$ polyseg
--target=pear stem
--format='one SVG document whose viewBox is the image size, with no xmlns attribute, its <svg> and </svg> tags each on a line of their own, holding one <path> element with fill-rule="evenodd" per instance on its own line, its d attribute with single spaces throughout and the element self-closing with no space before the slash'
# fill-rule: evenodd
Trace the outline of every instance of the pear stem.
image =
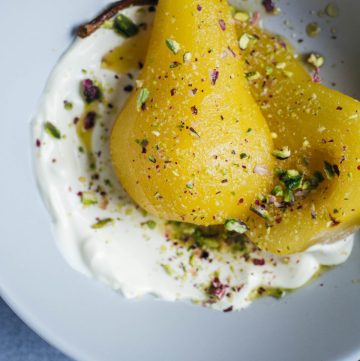
<svg viewBox="0 0 360 361">
<path fill-rule="evenodd" d="M 97 30 L 105 21 L 109 20 L 115 16 L 119 11 L 124 9 L 130 6 L 157 5 L 158 0 L 121 0 L 116 2 L 115 2 L 102 12 L 101 14 L 91 21 L 79 27 L 78 32 L 77 30 L 77 35 L 82 38 L 86 38 Z"/>
</svg>

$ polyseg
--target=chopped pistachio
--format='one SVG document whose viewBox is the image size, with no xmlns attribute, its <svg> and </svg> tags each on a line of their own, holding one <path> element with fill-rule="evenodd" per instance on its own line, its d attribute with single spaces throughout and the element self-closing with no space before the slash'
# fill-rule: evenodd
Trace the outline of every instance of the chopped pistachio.
<svg viewBox="0 0 360 361">
<path fill-rule="evenodd" d="M 210 249 L 219 249 L 220 245 L 220 244 L 219 240 L 210 238 L 203 238 L 199 240 L 200 245 L 206 247 Z"/>
<path fill-rule="evenodd" d="M 181 49 L 179 44 L 174 40 L 170 39 L 166 39 L 165 42 L 168 48 L 175 54 L 177 54 L 180 50 Z"/>
<path fill-rule="evenodd" d="M 233 17 L 234 15 L 237 11 L 237 8 L 231 5 L 230 6 L 230 12 Z"/>
<path fill-rule="evenodd" d="M 304 149 L 310 148 L 310 146 L 311 146 L 309 141 L 306 139 L 305 139 L 302 146 Z"/>
<path fill-rule="evenodd" d="M 189 52 L 185 52 L 183 56 L 183 59 L 184 63 L 190 62 L 192 58 L 192 54 Z"/>
<path fill-rule="evenodd" d="M 227 231 L 230 231 L 242 234 L 246 233 L 249 229 L 247 225 L 243 222 L 241 220 L 233 219 L 229 219 L 225 221 L 224 226 Z"/>
<path fill-rule="evenodd" d="M 241 50 L 246 50 L 251 41 L 255 39 L 254 36 L 253 36 L 249 34 L 245 33 L 243 34 L 242 34 L 239 40 L 239 46 Z"/>
<path fill-rule="evenodd" d="M 170 265 L 166 264 L 161 264 L 161 266 L 168 275 L 171 276 L 174 274 L 174 270 L 173 269 Z"/>
<path fill-rule="evenodd" d="M 148 226 L 149 229 L 155 229 L 157 225 L 157 223 L 153 220 L 149 220 L 143 223 L 143 224 Z"/>
<path fill-rule="evenodd" d="M 287 170 L 284 174 L 279 177 L 282 183 L 285 185 L 286 189 L 293 191 L 294 190 L 301 188 L 303 179 L 303 175 L 301 174 L 296 170 Z"/>
<path fill-rule="evenodd" d="M 288 189 L 285 189 L 284 192 L 283 196 L 284 198 L 284 202 L 288 203 L 292 203 L 294 200 L 294 196 L 292 191 Z"/>
<path fill-rule="evenodd" d="M 155 157 L 151 155 L 151 156 L 148 157 L 148 160 L 153 163 L 156 163 L 156 158 Z"/>
<path fill-rule="evenodd" d="M 140 90 L 139 95 L 137 99 L 137 110 L 140 111 L 145 103 L 149 97 L 150 93 L 148 89 L 146 88 L 144 88 Z"/>
<path fill-rule="evenodd" d="M 310 179 L 309 181 L 312 188 L 316 188 L 324 181 L 324 177 L 320 171 L 315 171 L 313 175 Z"/>
<path fill-rule="evenodd" d="M 291 156 L 291 152 L 289 148 L 286 146 L 285 145 L 282 149 L 278 150 L 274 150 L 272 154 L 278 159 L 283 160 L 287 159 Z"/>
<path fill-rule="evenodd" d="M 307 180 L 303 182 L 302 186 L 302 190 L 308 190 L 312 188 L 311 183 L 309 180 Z"/>
<path fill-rule="evenodd" d="M 276 66 L 277 69 L 281 69 L 281 70 L 285 69 L 287 64 L 284 62 L 279 62 L 281 63 L 277 63 Z"/>
<path fill-rule="evenodd" d="M 138 89 L 142 88 L 144 84 L 144 80 L 139 79 L 135 81 L 136 85 L 137 90 Z"/>
<path fill-rule="evenodd" d="M 273 297 L 277 299 L 281 299 L 282 298 L 286 295 L 286 291 L 284 289 L 276 288 L 277 289 L 273 289 L 271 293 L 269 294 Z"/>
<path fill-rule="evenodd" d="M 94 192 L 88 191 L 90 192 L 82 192 L 81 197 L 81 201 L 84 206 L 88 206 L 93 205 L 98 203 L 98 200 L 96 195 Z"/>
<path fill-rule="evenodd" d="M 324 161 L 324 170 L 326 177 L 330 180 L 332 180 L 334 177 L 336 173 L 333 165 L 326 161 Z"/>
<path fill-rule="evenodd" d="M 265 69 L 266 75 L 271 75 L 273 72 L 273 68 L 271 66 L 267 66 Z"/>
<path fill-rule="evenodd" d="M 139 32 L 139 28 L 138 27 L 131 19 L 126 16 L 122 14 L 120 14 L 115 18 L 114 23 L 114 28 L 116 32 L 128 38 L 133 36 L 137 34 Z"/>
<path fill-rule="evenodd" d="M 277 197 L 282 197 L 283 195 L 283 190 L 281 185 L 276 185 L 273 189 L 271 193 L 273 195 Z"/>
<path fill-rule="evenodd" d="M 64 109 L 69 111 L 73 109 L 73 103 L 66 100 L 64 102 Z"/>
<path fill-rule="evenodd" d="M 176 62 L 172 62 L 169 67 L 172 68 L 170 69 L 176 68 L 182 65 L 180 62 L 174 61 Z"/>
<path fill-rule="evenodd" d="M 315 37 L 320 33 L 321 29 L 318 23 L 314 22 L 310 23 L 306 26 L 306 32 L 309 37 Z"/>
<path fill-rule="evenodd" d="M 255 71 L 251 71 L 246 73 L 245 74 L 245 75 L 247 79 L 253 81 L 251 80 L 256 80 L 260 78 L 261 76 L 259 72 Z"/>
<path fill-rule="evenodd" d="M 56 139 L 61 139 L 61 135 L 60 131 L 56 128 L 54 124 L 48 121 L 44 124 L 45 131 L 51 136 Z"/>
<path fill-rule="evenodd" d="M 234 19 L 242 22 L 247 22 L 250 18 L 250 17 L 249 13 L 248 13 L 244 11 L 238 11 L 233 15 Z"/>
<path fill-rule="evenodd" d="M 193 267 L 195 266 L 197 258 L 194 253 L 192 253 L 189 258 L 189 264 Z"/>
<path fill-rule="evenodd" d="M 193 189 L 194 185 L 192 181 L 191 181 L 186 184 L 186 188 L 191 189 Z"/>
<path fill-rule="evenodd" d="M 326 15 L 330 17 L 337 17 L 339 14 L 339 9 L 337 5 L 333 3 L 330 3 L 326 6 L 325 11 Z"/>
<path fill-rule="evenodd" d="M 273 221 L 273 218 L 267 210 L 261 206 L 255 205 L 251 205 L 250 210 L 265 220 L 270 222 Z"/>
<path fill-rule="evenodd" d="M 163 199 L 162 195 L 158 192 L 157 191 L 154 195 L 154 197 L 158 200 Z"/>
<path fill-rule="evenodd" d="M 111 218 L 106 218 L 101 220 L 100 220 L 91 226 L 91 228 L 95 229 L 99 229 L 104 227 L 108 225 L 113 222 L 113 219 Z"/>
<path fill-rule="evenodd" d="M 107 22 L 106 20 L 102 26 L 103 29 L 113 29 L 114 27 L 114 20 L 107 20 Z"/>
<path fill-rule="evenodd" d="M 307 59 L 307 62 L 317 68 L 319 68 L 323 66 L 325 62 L 325 58 L 321 55 L 313 53 L 311 53 Z"/>
<path fill-rule="evenodd" d="M 146 148 L 147 147 L 149 143 L 148 139 L 144 138 L 145 139 L 137 139 L 134 141 L 142 147 L 142 148 Z"/>
</svg>

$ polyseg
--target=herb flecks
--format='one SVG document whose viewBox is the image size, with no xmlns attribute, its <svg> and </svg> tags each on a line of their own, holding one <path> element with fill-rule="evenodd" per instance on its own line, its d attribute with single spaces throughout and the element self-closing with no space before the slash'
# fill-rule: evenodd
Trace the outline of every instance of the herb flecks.
<svg viewBox="0 0 360 361">
<path fill-rule="evenodd" d="M 224 226 L 227 231 L 234 232 L 241 234 L 243 234 L 250 230 L 249 229 L 247 225 L 242 221 L 237 219 L 229 219 L 225 221 Z"/>
<path fill-rule="evenodd" d="M 73 108 L 73 103 L 69 101 L 65 100 L 64 101 L 64 109 L 68 111 L 71 111 Z"/>
<path fill-rule="evenodd" d="M 315 37 L 320 34 L 321 29 L 318 23 L 314 22 L 310 23 L 306 26 L 306 32 L 309 37 Z"/>
<path fill-rule="evenodd" d="M 248 13 L 244 11 L 239 11 L 235 13 L 233 17 L 234 17 L 235 20 L 242 22 L 248 22 L 250 18 L 250 17 L 249 13 Z"/>
<path fill-rule="evenodd" d="M 103 219 L 99 219 L 96 223 L 91 226 L 91 228 L 96 229 L 100 229 L 111 224 L 114 220 L 111 218 L 107 218 Z"/>
<path fill-rule="evenodd" d="M 290 149 L 286 146 L 278 150 L 275 150 L 272 152 L 273 156 L 280 160 L 284 160 L 288 159 L 291 155 L 291 153 Z"/>
<path fill-rule="evenodd" d="M 146 88 L 142 88 L 139 93 L 137 100 L 137 111 L 144 110 L 145 108 L 146 101 L 147 101 L 150 95 L 150 93 L 148 89 Z"/>
<path fill-rule="evenodd" d="M 98 202 L 97 196 L 96 196 L 95 192 L 89 191 L 87 192 L 81 192 L 81 201 L 84 206 L 88 206 L 97 204 Z"/>
<path fill-rule="evenodd" d="M 259 72 L 255 71 L 252 71 L 245 73 L 245 77 L 249 80 L 251 81 L 255 80 L 259 80 L 257 79 L 261 78 L 261 74 Z"/>
<path fill-rule="evenodd" d="M 339 176 L 340 174 L 340 173 L 339 169 L 337 165 L 333 165 L 330 163 L 326 161 L 324 161 L 324 171 L 327 178 L 327 179 L 332 180 L 335 176 L 335 175 Z"/>
<path fill-rule="evenodd" d="M 273 222 L 273 218 L 267 210 L 262 205 L 254 204 L 250 206 L 250 209 L 251 211 L 260 217 L 269 222 Z"/>
<path fill-rule="evenodd" d="M 129 18 L 122 14 L 120 14 L 115 18 L 113 26 L 115 30 L 117 33 L 122 35 L 127 38 L 134 36 L 138 34 L 139 30 L 138 26 Z"/>
<path fill-rule="evenodd" d="M 157 224 L 154 220 L 149 220 L 140 224 L 142 225 L 146 226 L 145 225 L 150 229 L 152 230 L 156 228 Z"/>
<path fill-rule="evenodd" d="M 58 128 L 52 123 L 48 121 L 44 124 L 44 128 L 47 133 L 52 137 L 55 139 L 61 139 L 61 134 Z"/>
<path fill-rule="evenodd" d="M 142 154 L 146 154 L 147 152 L 147 147 L 149 143 L 148 139 L 144 138 L 145 139 L 136 139 L 136 141 L 135 142 L 140 145 L 142 150 Z"/>
</svg>

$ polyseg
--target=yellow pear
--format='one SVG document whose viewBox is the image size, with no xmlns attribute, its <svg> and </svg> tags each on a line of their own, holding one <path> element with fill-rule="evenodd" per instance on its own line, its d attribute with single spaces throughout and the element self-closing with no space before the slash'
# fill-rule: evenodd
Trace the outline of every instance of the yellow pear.
<svg viewBox="0 0 360 361">
<path fill-rule="evenodd" d="M 136 203 L 149 212 L 164 219 L 188 222 L 200 225 L 222 224 L 226 220 L 232 218 L 242 219 L 248 216 L 250 206 L 258 193 L 270 193 L 274 161 L 271 135 L 265 120 L 250 92 L 245 77 L 234 23 L 227 2 L 216 0 L 160 0 L 143 69 L 140 73 L 136 89 L 119 115 L 111 134 L 111 153 L 115 171 L 123 186 Z"/>
<path fill-rule="evenodd" d="M 251 39 L 244 42 L 242 53 L 246 73 L 257 73 L 257 78 L 249 80 L 251 91 L 262 111 L 275 137 L 274 141 L 275 149 L 281 151 L 275 154 L 286 159 L 278 160 L 277 167 L 283 169 L 274 176 L 273 194 L 277 195 L 275 205 L 272 197 L 272 203 L 257 201 L 254 209 L 259 215 L 252 216 L 248 223 L 251 230 L 247 235 L 262 248 L 280 254 L 299 252 L 318 242 L 325 242 L 340 239 L 357 229 L 360 223 L 360 102 L 317 83 L 318 78 L 311 79 L 301 62 L 295 58 L 289 46 L 279 38 L 245 22 L 238 22 L 237 27 L 239 39 Z M 286 173 L 290 171 L 296 184 L 296 170 L 302 178 L 294 187 L 293 194 L 280 194 L 286 191 Z M 323 59 L 314 54 L 308 59 L 316 66 L 321 65 Z M 283 208 L 280 203 L 284 201 L 284 196 L 294 196 L 293 200 Z M 289 179 L 288 185 L 293 185 Z"/>
</svg>

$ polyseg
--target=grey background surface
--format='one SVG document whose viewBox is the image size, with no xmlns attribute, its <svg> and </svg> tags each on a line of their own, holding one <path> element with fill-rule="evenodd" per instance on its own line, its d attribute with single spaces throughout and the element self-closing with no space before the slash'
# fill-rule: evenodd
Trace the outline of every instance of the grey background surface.
<svg viewBox="0 0 360 361">
<path fill-rule="evenodd" d="M 42 339 L 25 324 L 8 306 L 0 297 L 0 361 L 71 361 L 71 359 L 65 356 Z"/>
</svg>

